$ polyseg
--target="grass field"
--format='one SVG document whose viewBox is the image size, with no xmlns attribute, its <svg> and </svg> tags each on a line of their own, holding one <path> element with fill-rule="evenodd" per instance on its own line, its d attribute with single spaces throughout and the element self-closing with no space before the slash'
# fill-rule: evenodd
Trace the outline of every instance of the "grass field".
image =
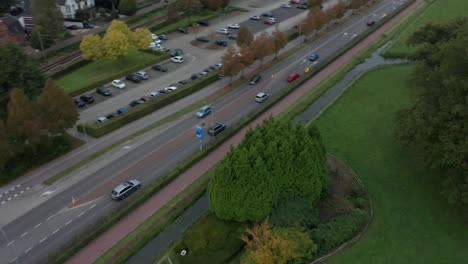
<svg viewBox="0 0 468 264">
<path fill-rule="evenodd" d="M 457 208 L 448 205 L 439 192 L 440 181 L 438 175 L 433 171 L 427 170 L 420 160 L 398 144 L 393 134 L 395 130 L 394 118 L 396 111 L 409 104 L 410 90 L 406 81 L 413 66 L 388 66 L 368 73 L 352 85 L 333 106 L 328 109 L 315 123 L 320 129 L 328 151 L 347 162 L 363 180 L 373 198 L 375 215 L 369 230 L 361 240 L 327 261 L 327 263 L 422 263 L 468 263 L 468 229 L 457 213 Z"/>
<path fill-rule="evenodd" d="M 158 61 L 161 57 L 152 54 L 135 50 L 130 50 L 127 56 L 121 59 L 113 60 L 105 60 L 92 62 L 71 72 L 56 80 L 56 83 L 64 89 L 68 93 L 72 93 L 94 84 L 98 85 L 103 82 L 107 82 L 109 78 L 120 78 L 130 70 L 131 71 L 138 70 Z"/>
<path fill-rule="evenodd" d="M 402 32 L 384 52 L 384 54 L 407 54 L 414 50 L 405 44 L 408 37 L 415 31 L 422 26 L 429 22 L 438 23 L 447 21 L 459 17 L 468 16 L 468 0 L 434 0 L 432 4 L 427 8 L 424 11 L 413 23 Z"/>
</svg>

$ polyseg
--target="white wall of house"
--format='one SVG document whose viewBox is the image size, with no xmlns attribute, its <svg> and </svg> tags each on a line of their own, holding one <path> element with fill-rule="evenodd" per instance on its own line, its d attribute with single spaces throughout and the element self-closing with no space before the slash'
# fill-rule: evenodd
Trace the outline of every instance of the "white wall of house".
<svg viewBox="0 0 468 264">
<path fill-rule="evenodd" d="M 78 10 L 83 10 L 94 7 L 95 5 L 95 1 L 93 0 L 76 0 L 78 1 L 72 0 L 66 0 L 64 5 L 58 5 L 65 19 L 66 18 L 75 18 L 75 15 Z"/>
</svg>

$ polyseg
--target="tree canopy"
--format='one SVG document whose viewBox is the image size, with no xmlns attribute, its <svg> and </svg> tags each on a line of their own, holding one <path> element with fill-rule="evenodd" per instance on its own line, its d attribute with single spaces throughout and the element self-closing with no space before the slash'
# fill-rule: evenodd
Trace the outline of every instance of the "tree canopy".
<svg viewBox="0 0 468 264">
<path fill-rule="evenodd" d="M 468 17 L 444 24 L 428 24 L 417 31 L 409 38 L 409 44 L 418 48 L 414 56 L 417 61 L 417 65 L 412 75 L 411 82 L 415 88 L 415 99 L 412 106 L 401 111 L 398 118 L 399 125 L 398 134 L 399 139 L 405 144 L 419 149 L 423 154 L 429 166 L 436 168 L 442 168 L 445 172 L 444 187 L 443 191 L 452 202 L 461 201 L 468 205 L 468 77 L 467 73 L 468 65 Z"/>
<path fill-rule="evenodd" d="M 232 148 L 218 164 L 208 186 L 208 195 L 211 209 L 220 219 L 241 221 L 262 221 L 270 214 L 273 206 L 281 193 L 303 196 L 311 205 L 316 203 L 326 182 L 327 173 L 325 151 L 318 130 L 314 127 L 305 127 L 301 124 L 293 125 L 269 118 L 254 130 L 249 130 L 238 147 Z"/>
<path fill-rule="evenodd" d="M 135 14 L 137 9 L 137 5 L 135 0 L 120 0 L 119 7 L 120 14 L 121 13 L 125 15 L 130 16 Z"/>
<path fill-rule="evenodd" d="M 52 39 L 57 38 L 59 33 L 64 30 L 63 20 L 63 16 L 56 4 L 56 0 L 33 0 L 31 4 L 31 11 L 34 17 L 34 21 L 35 25 L 38 25 L 42 27 L 47 35 Z"/>
</svg>

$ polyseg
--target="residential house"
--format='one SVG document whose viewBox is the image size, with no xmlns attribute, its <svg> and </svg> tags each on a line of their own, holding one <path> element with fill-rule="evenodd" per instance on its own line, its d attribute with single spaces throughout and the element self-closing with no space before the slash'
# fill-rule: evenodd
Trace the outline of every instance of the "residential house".
<svg viewBox="0 0 468 264">
<path fill-rule="evenodd" d="M 10 15 L 6 15 L 0 19 L 0 44 L 4 44 L 13 41 L 19 44 L 25 44 L 27 41 L 27 34 L 24 28 L 24 21 L 21 20 L 15 17 Z"/>
<path fill-rule="evenodd" d="M 56 0 L 56 3 L 62 13 L 64 18 L 75 18 L 75 15 L 78 10 L 84 10 L 95 7 L 95 1 L 93 0 Z"/>
</svg>

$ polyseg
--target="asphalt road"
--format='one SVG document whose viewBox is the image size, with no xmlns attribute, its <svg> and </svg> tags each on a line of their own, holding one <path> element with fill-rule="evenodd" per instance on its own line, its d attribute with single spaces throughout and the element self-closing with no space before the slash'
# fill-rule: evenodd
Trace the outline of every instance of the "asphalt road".
<svg viewBox="0 0 468 264">
<path fill-rule="evenodd" d="M 123 149 L 124 154 L 110 163 L 57 194 L 50 199 L 5 226 L 1 229 L 0 256 L 0 263 L 34 263 L 45 258 L 51 253 L 67 242 L 86 227 L 108 213 L 120 204 L 109 199 L 108 194 L 114 185 L 124 179 L 137 178 L 144 184 L 158 177 L 166 170 L 174 167 L 180 161 L 198 149 L 197 142 L 194 133 L 194 126 L 202 122 L 190 113 L 169 124 L 158 133 L 142 142 L 137 142 L 127 149 Z M 283 88 L 287 84 L 286 79 L 289 74 L 293 72 L 301 73 L 310 63 L 306 58 L 311 51 L 317 52 L 322 59 L 328 56 L 367 28 L 362 24 L 371 17 L 376 21 L 385 13 L 390 13 L 402 1 L 392 1 L 388 0 L 378 4 L 366 12 L 366 15 L 353 17 L 345 24 L 339 26 L 318 40 L 279 64 L 263 72 L 263 80 L 256 86 L 243 85 L 215 101 L 212 105 L 214 114 L 203 119 L 203 123 L 222 122 L 231 126 L 246 114 L 250 112 L 258 106 L 254 101 L 254 95 L 260 91 L 265 91 L 273 95 Z M 67 209 L 71 196 L 87 203 L 71 209 Z"/>
</svg>

